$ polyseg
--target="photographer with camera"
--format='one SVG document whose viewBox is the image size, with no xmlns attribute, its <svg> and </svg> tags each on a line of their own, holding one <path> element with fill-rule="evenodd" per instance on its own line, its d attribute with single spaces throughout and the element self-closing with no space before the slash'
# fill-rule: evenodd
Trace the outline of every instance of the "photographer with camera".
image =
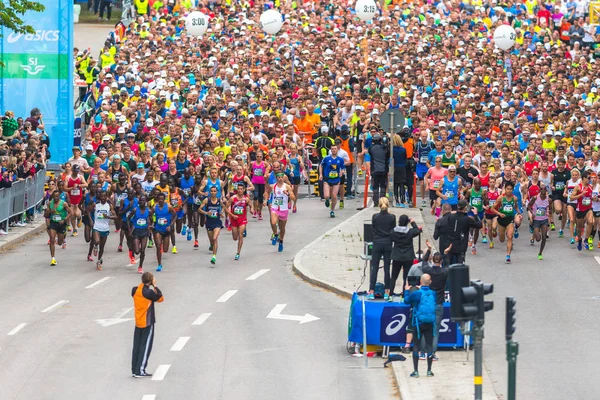
<svg viewBox="0 0 600 400">
<path fill-rule="evenodd" d="M 131 294 L 133 298 L 134 306 L 135 324 L 134 339 L 132 355 L 132 374 L 134 378 L 143 377 L 151 377 L 152 374 L 145 372 L 152 347 L 154 333 L 154 326 L 156 321 L 155 312 L 155 302 L 163 302 L 164 298 L 162 292 L 156 285 L 156 280 L 152 273 L 148 272 L 143 272 L 141 279 L 142 283 L 132 289 Z"/>
<path fill-rule="evenodd" d="M 389 173 L 389 160 L 390 156 L 389 139 L 385 133 L 375 132 L 372 138 L 373 144 L 368 150 L 368 152 L 370 159 L 370 172 L 372 180 L 373 196 L 373 203 L 377 205 L 380 197 L 385 197 L 387 189 Z M 373 125 L 371 128 L 373 134 Z"/>
</svg>

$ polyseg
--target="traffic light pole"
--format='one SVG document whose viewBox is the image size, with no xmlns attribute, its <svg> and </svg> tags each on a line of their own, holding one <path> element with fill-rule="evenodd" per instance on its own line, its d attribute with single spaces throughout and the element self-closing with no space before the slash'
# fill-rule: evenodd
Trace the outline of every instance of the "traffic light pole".
<svg viewBox="0 0 600 400">
<path fill-rule="evenodd" d="M 516 320 L 515 316 L 516 312 L 515 305 L 516 307 L 516 300 L 512 297 L 506 297 L 506 354 L 508 366 L 508 387 L 507 400 L 516 400 L 516 366 L 518 351 L 518 343 L 512 340 L 512 336 L 516 329 L 515 324 Z"/>
<path fill-rule="evenodd" d="M 482 353 L 483 345 L 483 321 L 477 320 L 473 326 L 474 348 L 474 378 L 475 396 L 475 400 L 482 400 L 482 382 L 483 384 L 482 372 L 483 368 L 482 363 L 483 357 Z"/>
<path fill-rule="evenodd" d="M 508 367 L 508 391 L 507 396 L 508 400 L 516 400 L 516 369 L 518 350 L 518 343 L 511 340 L 509 340 L 506 347 Z"/>
<path fill-rule="evenodd" d="M 482 386 L 483 380 L 482 376 L 483 372 L 483 337 L 484 333 L 483 329 L 484 323 L 484 289 L 482 281 L 472 281 L 473 286 L 477 292 L 477 298 L 476 300 L 478 312 L 473 328 L 475 344 L 474 347 L 474 376 L 475 400 L 482 400 L 483 395 L 482 392 Z"/>
</svg>

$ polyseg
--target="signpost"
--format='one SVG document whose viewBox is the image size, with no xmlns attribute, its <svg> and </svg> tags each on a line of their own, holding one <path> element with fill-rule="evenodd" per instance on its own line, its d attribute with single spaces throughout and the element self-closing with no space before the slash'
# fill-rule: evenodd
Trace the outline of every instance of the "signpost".
<svg viewBox="0 0 600 400">
<path fill-rule="evenodd" d="M 401 110 L 399 109 L 390 108 L 381 114 L 380 121 L 380 128 L 389 135 L 390 163 L 390 171 L 388 185 L 388 198 L 394 207 L 395 205 L 393 194 L 394 184 L 393 185 L 394 173 L 393 142 L 393 137 L 402 130 L 405 124 L 405 119 Z"/>
</svg>

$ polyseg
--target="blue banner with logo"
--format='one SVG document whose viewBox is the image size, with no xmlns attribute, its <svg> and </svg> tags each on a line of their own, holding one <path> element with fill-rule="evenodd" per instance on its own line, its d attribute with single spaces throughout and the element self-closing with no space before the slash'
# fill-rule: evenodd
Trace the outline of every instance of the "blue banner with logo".
<svg viewBox="0 0 600 400">
<path fill-rule="evenodd" d="M 46 8 L 42 13 L 28 12 L 21 18 L 35 29 L 34 35 L 17 33 L 0 26 L 0 58 L 4 64 L 0 69 L 0 110 L 2 114 L 7 110 L 13 111 L 17 117 L 29 118 L 32 109 L 37 108 L 41 111 L 41 122 L 50 138 L 51 163 L 62 163 L 70 157 L 74 133 L 73 66 L 73 1 L 59 0 L 54 2 L 43 2 Z"/>
<path fill-rule="evenodd" d="M 406 341 L 406 328 L 410 320 L 410 306 L 403 303 L 393 302 L 389 303 L 381 300 L 365 301 L 367 337 L 367 345 L 403 346 Z M 459 325 L 450 321 L 450 303 L 444 303 L 444 312 L 440 327 L 438 347 L 443 348 L 464 348 L 464 337 L 460 331 Z M 355 293 L 352 299 L 349 323 L 348 341 L 359 343 L 363 343 L 363 321 L 362 302 L 359 296 Z"/>
</svg>

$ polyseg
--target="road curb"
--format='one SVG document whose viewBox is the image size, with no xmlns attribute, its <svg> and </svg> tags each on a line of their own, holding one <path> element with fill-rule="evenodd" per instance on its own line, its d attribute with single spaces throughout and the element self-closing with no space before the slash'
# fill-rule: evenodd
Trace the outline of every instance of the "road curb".
<svg viewBox="0 0 600 400">
<path fill-rule="evenodd" d="M 5 243 L 0 245 L 0 253 L 4 253 L 11 250 L 16 246 L 36 236 L 42 232 L 46 229 L 46 223 L 42 220 L 37 227 L 31 228 L 24 228 L 30 230 L 16 236 Z"/>
<path fill-rule="evenodd" d="M 372 213 L 376 210 L 371 207 L 367 207 L 353 215 L 344 221 L 329 230 L 314 240 L 299 251 L 294 257 L 292 263 L 292 269 L 294 273 L 307 282 L 349 299 L 352 299 L 353 292 L 345 288 L 340 287 L 334 284 L 318 278 L 305 268 L 302 263 L 302 256 L 314 246 L 323 240 L 327 236 L 338 230 L 341 230 L 342 226 L 353 221 L 363 215 L 368 213 Z"/>
</svg>

